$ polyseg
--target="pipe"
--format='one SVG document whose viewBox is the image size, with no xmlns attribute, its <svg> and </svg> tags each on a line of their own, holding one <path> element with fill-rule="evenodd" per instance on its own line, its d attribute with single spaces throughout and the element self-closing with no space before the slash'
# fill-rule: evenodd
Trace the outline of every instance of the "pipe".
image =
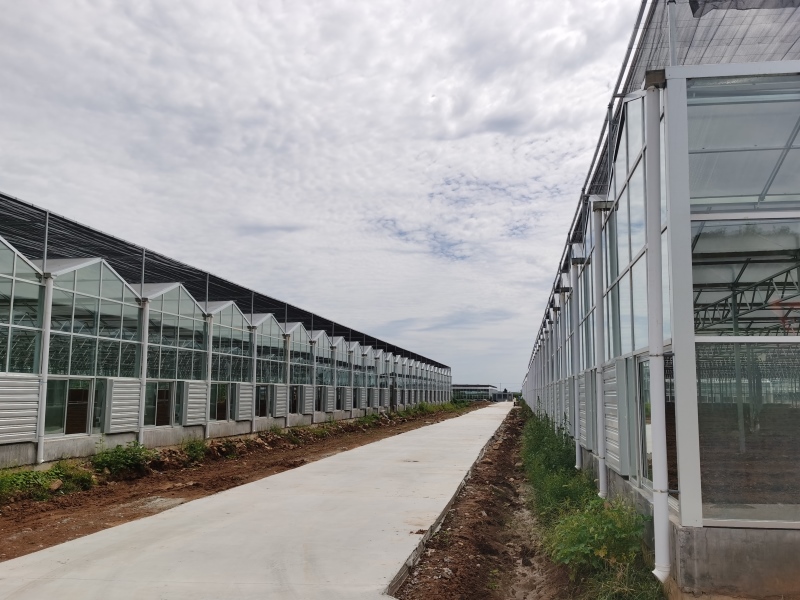
<svg viewBox="0 0 800 600">
<path fill-rule="evenodd" d="M 646 209 L 648 328 L 650 381 L 654 530 L 655 546 L 655 565 L 654 574 L 662 583 L 666 580 L 671 570 L 668 492 L 668 473 L 666 423 L 663 320 L 662 252 L 661 239 L 661 203 L 660 112 L 659 89 L 650 86 L 645 94 L 645 131 L 646 141 L 645 164 L 646 186 Z"/>
<path fill-rule="evenodd" d="M 579 328 L 578 283 L 578 273 L 579 265 L 573 262 L 570 269 L 570 285 L 572 290 L 571 294 L 570 311 L 571 324 L 573 340 L 571 345 L 572 355 L 572 374 L 574 415 L 573 432 L 575 444 L 575 469 L 582 469 L 582 457 L 580 441 L 579 398 L 578 372 L 580 367 L 579 364 L 579 354 L 580 348 L 578 342 L 580 338 L 578 328 Z"/>
<path fill-rule="evenodd" d="M 44 460 L 45 421 L 46 403 L 48 388 L 49 354 L 51 335 L 52 302 L 53 292 L 53 278 L 45 273 L 45 284 L 42 321 L 42 337 L 40 361 L 40 370 L 41 374 L 39 396 L 37 420 L 37 453 L 36 460 L 37 464 L 42 464 Z"/>
<path fill-rule="evenodd" d="M 608 486 L 605 456 L 606 452 L 604 396 L 603 389 L 603 367 L 605 348 L 603 297 L 603 262 L 601 229 L 602 223 L 602 214 L 600 210 L 593 207 L 593 231 L 595 243 L 593 261 L 595 316 L 594 330 L 595 335 L 596 393 L 596 417 L 597 427 L 596 452 L 598 459 L 598 496 L 606 499 L 608 492 Z"/>
<path fill-rule="evenodd" d="M 139 444 L 144 444 L 144 418 L 146 395 L 148 360 L 149 320 L 149 299 L 142 298 L 141 319 L 142 324 L 141 331 L 141 345 L 140 376 L 140 391 L 137 440 Z"/>
</svg>

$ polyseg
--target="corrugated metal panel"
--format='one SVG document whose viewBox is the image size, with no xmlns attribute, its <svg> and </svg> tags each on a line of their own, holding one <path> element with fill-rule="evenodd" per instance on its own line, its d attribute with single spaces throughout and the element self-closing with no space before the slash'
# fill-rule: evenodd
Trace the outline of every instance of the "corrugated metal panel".
<svg viewBox="0 0 800 600">
<path fill-rule="evenodd" d="M 0 381 L 0 443 L 36 440 L 37 419 L 40 382 L 38 378 L 28 377 L 2 377 Z"/>
<path fill-rule="evenodd" d="M 576 416 L 575 405 L 575 385 L 576 377 L 571 375 L 567 382 L 567 391 L 568 389 L 567 398 L 567 410 L 569 426 L 569 430 L 574 437 L 575 433 Z"/>
<path fill-rule="evenodd" d="M 587 417 L 587 407 L 586 403 L 587 399 L 586 376 L 586 372 L 582 372 L 578 376 L 579 406 L 579 413 L 578 417 L 579 421 L 579 436 L 581 444 L 585 447 L 588 447 Z"/>
<path fill-rule="evenodd" d="M 353 401 L 353 389 L 348 386 L 345 390 L 345 403 L 344 410 L 351 410 Z"/>
<path fill-rule="evenodd" d="M 114 379 L 108 381 L 112 388 L 109 423 L 109 432 L 128 432 L 138 430 L 139 420 L 139 412 L 141 385 L 139 379 Z"/>
<path fill-rule="evenodd" d="M 336 388 L 332 386 L 328 386 L 327 389 L 326 404 L 325 408 L 326 412 L 334 412 L 335 408 Z"/>
<path fill-rule="evenodd" d="M 249 383 L 239 383 L 239 388 L 237 408 L 237 420 L 243 421 L 252 419 L 254 399 L 254 386 Z"/>
<path fill-rule="evenodd" d="M 186 417 L 185 423 L 188 425 L 205 424 L 208 412 L 208 387 L 205 382 L 197 381 L 191 381 L 188 383 Z"/>
<path fill-rule="evenodd" d="M 631 430 L 629 417 L 631 398 L 635 397 L 635 387 L 632 387 L 632 383 L 628 368 L 634 369 L 634 359 L 618 359 L 616 368 L 617 378 L 618 420 L 620 455 L 620 475 L 630 475 L 630 465 L 635 463 L 635 456 L 632 460 L 630 449 Z"/>
<path fill-rule="evenodd" d="M 621 469 L 620 454 L 620 440 L 617 383 L 617 374 L 616 363 L 603 367 L 603 393 L 605 416 L 604 426 L 605 431 L 600 433 L 605 435 L 606 445 L 606 462 L 609 467 L 619 473 Z"/>
<path fill-rule="evenodd" d="M 283 417 L 287 416 L 288 408 L 288 386 L 281 384 L 275 384 L 275 417 Z"/>
<path fill-rule="evenodd" d="M 314 386 L 310 385 L 304 385 L 303 388 L 303 414 L 313 414 L 314 410 Z"/>
</svg>

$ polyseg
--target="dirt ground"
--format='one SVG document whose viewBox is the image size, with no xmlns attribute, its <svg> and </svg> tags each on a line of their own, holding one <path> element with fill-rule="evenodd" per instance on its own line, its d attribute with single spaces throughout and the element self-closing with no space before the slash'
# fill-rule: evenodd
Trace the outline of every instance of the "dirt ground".
<svg viewBox="0 0 800 600">
<path fill-rule="evenodd" d="M 235 443 L 235 456 L 207 460 L 200 465 L 185 468 L 164 463 L 143 478 L 125 481 L 110 481 L 85 491 L 55 497 L 47 501 L 23 500 L 0 506 L 0 561 L 4 561 L 133 520 L 154 514 L 186 502 L 250 482 L 372 442 L 457 416 L 482 407 L 487 403 L 476 403 L 460 412 L 382 419 L 379 425 L 366 428 L 344 421 L 331 436 L 322 438 L 313 435 L 309 428 L 292 428 L 293 435 L 283 437 L 267 433 L 257 439 L 258 443 Z"/>
<path fill-rule="evenodd" d="M 489 600 L 493 599 L 538 600 L 569 598 L 569 578 L 565 569 L 550 562 L 541 550 L 534 532 L 534 517 L 526 507 L 526 500 L 530 492 L 524 480 L 520 458 L 520 447 L 523 422 L 519 410 L 514 409 L 509 415 L 483 458 L 475 466 L 472 476 L 452 506 L 439 531 L 431 538 L 422 557 L 396 595 L 401 600 Z"/>
</svg>

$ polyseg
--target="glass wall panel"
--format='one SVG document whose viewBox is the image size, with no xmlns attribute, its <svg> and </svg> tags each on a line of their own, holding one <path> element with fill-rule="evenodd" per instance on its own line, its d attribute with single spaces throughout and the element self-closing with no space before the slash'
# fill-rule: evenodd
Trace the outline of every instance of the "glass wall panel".
<svg viewBox="0 0 800 600">
<path fill-rule="evenodd" d="M 800 343 L 696 343 L 698 387 L 698 405 L 703 513 L 705 518 L 800 521 L 800 436 Z"/>
<path fill-rule="evenodd" d="M 0 277 L 0 323 L 10 323 L 10 314 L 12 302 L 13 284 L 13 280 Z"/>
<path fill-rule="evenodd" d="M 800 295 L 800 283 L 798 279 L 800 264 L 800 220 L 710 221 L 693 222 L 693 282 L 695 298 L 695 330 L 698 335 L 797 335 L 800 331 L 800 314 L 797 300 Z"/>
<path fill-rule="evenodd" d="M 633 324 L 634 351 L 648 346 L 648 318 L 647 295 L 647 280 L 646 253 L 634 264 L 631 270 L 632 292 Z"/>
<path fill-rule="evenodd" d="M 644 135 L 643 126 L 643 116 L 642 99 L 636 99 L 626 103 L 628 138 L 628 146 L 629 164 L 632 168 L 634 162 L 642 147 Z"/>
<path fill-rule="evenodd" d="M 46 402 L 45 419 L 45 434 L 55 434 L 63 432 L 66 407 L 68 380 L 62 380 L 54 379 L 48 381 Z"/>
<path fill-rule="evenodd" d="M 687 87 L 689 126 L 690 191 L 693 210 L 704 211 L 706 206 L 721 208 L 728 204 L 735 210 L 750 209 L 764 203 L 796 201 L 800 198 L 797 174 L 798 157 L 789 149 L 796 144 L 800 114 L 800 79 L 796 76 L 717 78 L 688 80 Z"/>
<path fill-rule="evenodd" d="M 13 324 L 28 327 L 39 327 L 39 302 L 41 286 L 31 283 L 21 281 L 17 280 L 14 286 L 13 312 L 12 319 Z"/>
<path fill-rule="evenodd" d="M 617 249 L 616 253 L 617 261 L 617 269 L 611 271 L 612 278 L 618 273 L 625 269 L 630 262 L 630 243 L 629 212 L 628 199 L 627 194 L 623 194 L 620 198 L 616 210 L 616 232 Z"/>
<path fill-rule="evenodd" d="M 8 365 L 8 371 L 16 373 L 35 373 L 38 369 L 38 363 L 40 336 L 40 332 L 33 330 L 14 328 L 10 328 L 10 337 Z"/>
<path fill-rule="evenodd" d="M 9 339 L 9 328 L 0 326 L 0 371 L 4 371 L 7 370 L 8 347 Z"/>
<path fill-rule="evenodd" d="M 641 160 L 637 165 L 630 179 L 628 186 L 629 205 L 630 215 L 630 231 L 631 253 L 633 259 L 642 249 L 646 242 L 645 201 L 644 160 Z"/>
<path fill-rule="evenodd" d="M 619 323 L 620 353 L 624 355 L 632 351 L 632 319 L 630 281 L 630 271 L 620 279 L 618 286 L 619 294 Z"/>
</svg>

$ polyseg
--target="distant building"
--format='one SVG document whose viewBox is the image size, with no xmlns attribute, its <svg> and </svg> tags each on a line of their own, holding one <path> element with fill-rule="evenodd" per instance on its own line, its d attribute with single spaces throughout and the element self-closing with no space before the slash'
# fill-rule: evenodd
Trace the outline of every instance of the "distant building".
<svg viewBox="0 0 800 600">
<path fill-rule="evenodd" d="M 452 384 L 452 398 L 456 400 L 460 399 L 465 400 L 492 400 L 494 394 L 498 394 L 498 388 L 492 385 L 476 384 Z"/>
</svg>

